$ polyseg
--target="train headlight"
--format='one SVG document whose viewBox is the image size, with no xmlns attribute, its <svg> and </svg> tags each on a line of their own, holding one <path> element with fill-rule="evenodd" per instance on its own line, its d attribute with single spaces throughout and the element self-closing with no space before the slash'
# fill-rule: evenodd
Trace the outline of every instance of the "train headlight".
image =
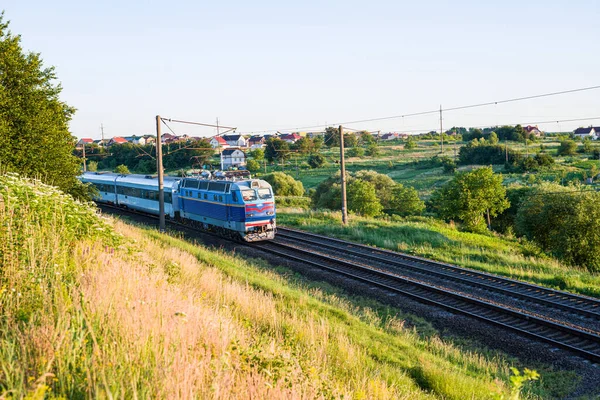
<svg viewBox="0 0 600 400">
<path fill-rule="evenodd" d="M 250 213 L 246 215 L 249 217 L 253 217 L 255 215 L 251 213 Z"/>
<path fill-rule="evenodd" d="M 266 212 L 267 215 L 273 215 L 273 212 L 271 211 Z"/>
</svg>

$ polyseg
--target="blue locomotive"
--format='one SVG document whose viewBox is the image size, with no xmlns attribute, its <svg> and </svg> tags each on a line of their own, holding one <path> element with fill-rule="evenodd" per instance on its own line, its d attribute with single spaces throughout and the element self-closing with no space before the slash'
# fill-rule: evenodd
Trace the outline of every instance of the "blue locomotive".
<svg viewBox="0 0 600 400">
<path fill-rule="evenodd" d="M 251 179 L 237 171 L 230 173 L 218 173 L 214 176 L 207 172 L 198 177 L 177 178 L 173 177 L 164 177 L 164 185 L 165 215 L 175 220 L 179 220 L 199 228 L 217 233 L 223 236 L 243 240 L 249 242 L 274 239 L 276 227 L 276 217 L 274 196 L 271 186 L 265 180 Z M 112 173 L 88 172 L 80 176 L 81 182 L 93 184 L 99 190 L 99 196 L 94 200 L 153 214 L 158 214 L 158 181 L 155 176 L 133 175 L 120 175 Z"/>
</svg>

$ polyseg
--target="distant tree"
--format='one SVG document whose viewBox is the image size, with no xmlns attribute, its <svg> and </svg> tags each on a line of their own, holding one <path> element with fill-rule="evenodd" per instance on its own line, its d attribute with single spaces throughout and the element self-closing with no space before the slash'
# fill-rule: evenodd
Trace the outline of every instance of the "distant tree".
<svg viewBox="0 0 600 400">
<path fill-rule="evenodd" d="M 362 180 L 354 179 L 348 183 L 347 196 L 348 209 L 364 216 L 375 216 L 381 213 L 382 207 L 377 197 L 375 188 L 373 184 Z"/>
<path fill-rule="evenodd" d="M 324 142 L 327 146 L 332 147 L 339 147 L 340 145 L 340 133 L 338 128 L 331 127 L 327 127 L 325 131 L 324 138 Z"/>
<path fill-rule="evenodd" d="M 499 140 L 497 135 L 495 132 L 491 132 L 487 140 L 489 143 L 493 145 L 498 144 Z"/>
<path fill-rule="evenodd" d="M 270 163 L 275 161 L 279 162 L 284 161 L 290 157 L 290 148 L 288 143 L 278 138 L 269 138 L 266 143 L 265 157 Z"/>
<path fill-rule="evenodd" d="M 80 171 L 81 163 L 72 153 L 76 141 L 69 132 L 69 122 L 76 110 L 59 99 L 62 89 L 53 67 L 45 67 L 39 53 L 25 52 L 21 46 L 21 36 L 12 34 L 9 30 L 9 22 L 4 20 L 4 12 L 0 12 L 0 164 L 4 170 L 13 171 L 26 176 L 41 178 L 45 183 L 57 186 L 64 191 L 81 195 L 80 183 L 76 178 Z"/>
<path fill-rule="evenodd" d="M 444 157 L 440 157 L 440 161 L 444 170 L 444 172 L 449 173 L 453 173 L 456 171 L 457 167 L 456 163 L 452 158 L 445 156 Z"/>
<path fill-rule="evenodd" d="M 323 155 L 319 154 L 311 154 L 308 158 L 307 162 L 311 168 L 318 168 L 322 167 L 325 163 L 325 158 Z"/>
<path fill-rule="evenodd" d="M 506 197 L 506 191 L 502 184 L 502 176 L 494 173 L 491 167 L 483 167 L 471 171 L 459 173 L 449 182 L 433 194 L 430 200 L 432 207 L 442 218 L 449 219 L 455 218 L 463 222 L 468 229 L 474 231 L 481 231 L 486 229 L 486 216 L 489 227 L 491 219 L 509 207 L 509 203 Z"/>
<path fill-rule="evenodd" d="M 307 154 L 313 151 L 313 147 L 314 143 L 311 139 L 306 137 L 301 137 L 297 142 L 292 145 L 292 148 L 301 154 Z"/>
<path fill-rule="evenodd" d="M 410 138 L 408 139 L 407 139 L 404 145 L 404 149 L 408 149 L 408 150 L 417 148 L 417 143 L 415 139 Z"/>
<path fill-rule="evenodd" d="M 259 162 L 264 160 L 265 156 L 265 152 L 264 150 L 260 148 L 256 148 L 256 149 L 250 151 L 248 154 L 251 158 Z"/>
<path fill-rule="evenodd" d="M 263 179 L 269 183 L 272 187 L 276 196 L 300 196 L 304 195 L 304 190 L 302 182 L 296 180 L 291 176 L 287 174 L 280 172 L 275 172 L 264 176 Z"/>
<path fill-rule="evenodd" d="M 324 143 L 324 139 L 323 136 L 317 136 L 313 138 L 313 152 L 318 152 L 322 147 Z"/>
<path fill-rule="evenodd" d="M 87 164 L 87 170 L 90 172 L 96 172 L 98 169 L 98 162 L 94 161 L 89 161 Z"/>
<path fill-rule="evenodd" d="M 259 162 L 254 159 L 251 159 L 247 161 L 246 167 L 248 171 L 252 172 L 256 172 L 260 170 L 261 168 L 261 166 Z"/>
<path fill-rule="evenodd" d="M 367 131 L 364 131 L 360 132 L 360 143 L 364 146 L 368 147 L 372 145 L 376 144 L 376 141 L 372 134 Z"/>
<path fill-rule="evenodd" d="M 122 165 L 118 165 L 115 169 L 114 172 L 121 175 L 127 175 L 131 173 L 127 166 L 123 164 L 120 164 Z"/>
<path fill-rule="evenodd" d="M 345 148 L 350 148 L 357 147 L 358 145 L 358 140 L 357 136 L 353 133 L 345 133 L 344 136 L 344 144 Z"/>
<path fill-rule="evenodd" d="M 346 156 L 349 157 L 363 157 L 365 153 L 365 151 L 363 148 L 359 147 L 350 147 L 346 152 Z"/>
<path fill-rule="evenodd" d="M 380 155 L 380 151 L 379 146 L 375 143 L 370 145 L 369 145 L 365 151 L 365 155 L 374 158 L 379 156 Z"/>
<path fill-rule="evenodd" d="M 587 154 L 592 153 L 593 149 L 592 141 L 591 138 L 587 137 L 585 138 L 584 138 L 582 142 L 583 144 L 582 148 L 582 152 Z"/>
<path fill-rule="evenodd" d="M 575 141 L 571 140 L 564 140 L 560 142 L 560 145 L 557 154 L 560 155 L 572 155 L 576 154 L 577 147 L 577 143 Z"/>
<path fill-rule="evenodd" d="M 404 216 L 421 214 L 425 209 L 425 203 L 420 199 L 416 190 L 411 187 L 406 187 L 401 184 L 395 184 L 391 189 L 391 199 L 389 203 L 389 209 L 384 210 L 386 213 Z"/>
</svg>

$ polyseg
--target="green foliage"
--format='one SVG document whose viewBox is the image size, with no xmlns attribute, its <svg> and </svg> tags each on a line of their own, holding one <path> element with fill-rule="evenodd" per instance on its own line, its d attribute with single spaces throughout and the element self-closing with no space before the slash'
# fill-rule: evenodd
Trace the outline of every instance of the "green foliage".
<svg viewBox="0 0 600 400">
<path fill-rule="evenodd" d="M 396 184 L 390 177 L 372 170 L 361 170 L 351 175 L 351 178 L 365 181 L 371 183 L 375 188 L 378 200 L 382 205 L 384 209 L 391 209 L 392 195 L 391 190 Z"/>
<path fill-rule="evenodd" d="M 344 144 L 345 148 L 353 148 L 358 146 L 358 140 L 357 136 L 353 133 L 344 133 Z"/>
<path fill-rule="evenodd" d="M 420 199 L 416 190 L 411 187 L 406 187 L 400 184 L 395 184 L 391 189 L 391 199 L 389 203 L 389 208 L 384 211 L 389 214 L 394 214 L 403 216 L 416 215 L 420 215 L 425 209 L 425 203 Z"/>
<path fill-rule="evenodd" d="M 357 147 L 351 147 L 353 148 L 349 148 L 346 152 L 346 156 L 349 157 L 362 157 L 365 155 L 365 151 L 363 148 Z"/>
<path fill-rule="evenodd" d="M 290 157 L 290 147 L 288 143 L 276 137 L 273 137 L 266 140 L 265 157 L 269 162 L 280 162 L 284 161 Z"/>
<path fill-rule="evenodd" d="M 513 374 L 510 378 L 510 383 L 511 389 L 510 396 L 507 400 L 519 400 L 520 398 L 521 392 L 525 384 L 530 381 L 538 380 L 540 378 L 540 374 L 536 371 L 525 368 L 522 374 L 518 369 L 514 367 L 510 367 Z M 501 395 L 496 397 L 498 400 L 502 400 L 506 398 L 505 396 Z"/>
<path fill-rule="evenodd" d="M 78 185 L 76 177 L 80 170 L 80 161 L 72 155 L 75 142 L 68 130 L 68 124 L 76 110 L 59 99 L 63 87 L 56 82 L 57 78 L 53 67 L 45 67 L 39 53 L 26 53 L 21 46 L 21 37 L 9 32 L 9 23 L 4 20 L 4 13 L 0 14 L 0 163 L 5 170 L 17 172 L 28 177 L 38 177 L 48 184 L 57 186 L 66 192 Z"/>
<path fill-rule="evenodd" d="M 494 145 L 498 144 L 499 140 L 499 139 L 496 133 L 495 132 L 491 132 L 487 140 L 490 144 Z"/>
<path fill-rule="evenodd" d="M 575 141 L 571 140 L 565 140 L 560 142 L 560 145 L 557 151 L 557 154 L 566 156 L 569 155 L 575 155 L 577 150 L 577 144 Z"/>
<path fill-rule="evenodd" d="M 506 190 L 506 196 L 510 204 L 511 205 L 496 217 L 492 224 L 493 229 L 502 233 L 510 233 L 514 232 L 517 214 L 523 200 L 528 198 L 532 193 L 533 189 L 531 186 L 527 186 L 515 184 L 507 187 Z"/>
<path fill-rule="evenodd" d="M 381 203 L 378 201 L 376 193 L 375 186 L 369 182 L 358 179 L 353 179 L 348 183 L 347 192 L 347 197 L 348 209 L 364 216 L 375 216 L 381 213 L 382 209 Z"/>
<path fill-rule="evenodd" d="M 359 132 L 360 136 L 360 140 L 361 145 L 368 147 L 372 145 L 376 145 L 376 141 L 372 134 L 371 134 L 367 131 L 361 131 L 363 132 Z"/>
<path fill-rule="evenodd" d="M 373 144 L 371 144 L 366 148 L 365 155 L 374 158 L 379 156 L 380 155 L 380 151 L 379 146 L 375 143 Z"/>
<path fill-rule="evenodd" d="M 314 169 L 315 168 L 319 168 L 323 166 L 324 166 L 326 161 L 324 156 L 320 154 L 316 153 L 318 154 L 312 154 L 309 156 L 307 161 L 310 167 Z"/>
<path fill-rule="evenodd" d="M 115 168 L 114 172 L 121 175 L 126 175 L 130 174 L 130 172 L 127 166 L 123 164 L 119 165 Z"/>
<path fill-rule="evenodd" d="M 274 172 L 264 176 L 263 179 L 269 183 L 272 187 L 276 196 L 301 196 L 304 194 L 304 190 L 302 182 L 296 180 L 291 176 L 282 172 Z"/>
<path fill-rule="evenodd" d="M 582 143 L 583 145 L 581 149 L 582 152 L 588 154 L 592 153 L 593 149 L 592 141 L 591 138 L 587 137 L 585 138 L 584 138 Z"/>
<path fill-rule="evenodd" d="M 309 138 L 305 137 L 301 137 L 297 142 L 292 145 L 292 149 L 296 151 L 301 154 L 307 154 L 312 152 L 313 150 L 314 145 L 313 141 Z"/>
<path fill-rule="evenodd" d="M 251 159 L 247 161 L 246 169 L 251 172 L 256 172 L 260 170 L 261 168 L 261 166 L 259 162 L 253 159 Z"/>
<path fill-rule="evenodd" d="M 264 160 L 265 156 L 265 151 L 261 148 L 257 148 L 248 152 L 248 156 L 255 160 L 259 162 Z"/>
<path fill-rule="evenodd" d="M 488 144 L 483 140 L 472 140 L 466 145 L 460 148 L 459 153 L 459 158 L 458 163 L 463 165 L 470 164 L 486 165 L 493 164 L 505 164 L 506 160 L 506 152 L 508 155 L 509 163 L 518 163 L 522 157 L 521 154 L 511 149 L 506 150 L 505 146 Z"/>
<path fill-rule="evenodd" d="M 89 161 L 87 164 L 87 171 L 92 172 L 96 172 L 98 169 L 98 162 L 94 161 Z"/>
<path fill-rule="evenodd" d="M 317 136 L 313 138 L 313 152 L 318 152 L 322 147 L 324 143 L 324 139 L 323 136 Z"/>
<path fill-rule="evenodd" d="M 404 145 L 404 149 L 411 150 L 417 148 L 417 144 L 416 140 L 415 140 L 411 138 L 407 139 Z"/>
<path fill-rule="evenodd" d="M 453 173 L 457 170 L 457 166 L 455 161 L 451 158 L 447 156 L 441 156 L 443 157 L 439 157 L 439 161 L 441 164 L 445 173 Z"/>
<path fill-rule="evenodd" d="M 459 173 L 449 182 L 433 194 L 430 203 L 439 216 L 446 219 L 451 219 L 455 218 L 463 222 L 468 230 L 477 231 L 484 231 L 486 226 L 485 216 L 494 217 L 510 206 L 506 196 L 506 191 L 502 184 L 502 175 L 495 175 L 491 167 L 482 167 L 472 171 Z"/>
<path fill-rule="evenodd" d="M 543 249 L 548 251 L 569 264 L 585 267 L 592 271 L 600 271 L 600 214 L 600 210 L 597 206 L 600 201 L 600 193 L 589 191 L 581 191 L 576 187 L 565 187 L 555 184 L 545 183 L 534 188 L 530 196 L 522 200 L 516 216 L 516 233 L 524 236 L 540 245 Z"/>
<path fill-rule="evenodd" d="M 532 157 L 526 157 L 521 160 L 519 164 L 520 170 L 526 172 L 534 172 L 540 170 L 541 168 L 548 167 L 554 164 L 554 160 L 552 156 L 546 153 L 539 153 Z"/>
<path fill-rule="evenodd" d="M 324 142 L 327 146 L 332 147 L 339 147 L 340 145 L 340 135 L 339 128 L 329 127 L 327 127 L 325 131 L 324 138 Z"/>
</svg>

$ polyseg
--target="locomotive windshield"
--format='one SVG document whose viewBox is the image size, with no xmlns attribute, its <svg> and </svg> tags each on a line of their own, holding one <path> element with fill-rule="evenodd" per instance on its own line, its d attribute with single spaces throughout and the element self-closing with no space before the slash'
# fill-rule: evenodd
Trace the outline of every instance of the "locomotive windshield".
<svg viewBox="0 0 600 400">
<path fill-rule="evenodd" d="M 262 189 L 259 189 L 258 192 L 259 198 L 264 200 L 265 199 L 271 199 L 272 197 L 272 195 L 270 189 L 266 188 Z"/>
<path fill-rule="evenodd" d="M 257 196 L 255 191 L 251 189 L 247 190 L 243 190 L 242 192 L 242 196 L 244 201 L 252 201 L 257 199 Z"/>
</svg>

